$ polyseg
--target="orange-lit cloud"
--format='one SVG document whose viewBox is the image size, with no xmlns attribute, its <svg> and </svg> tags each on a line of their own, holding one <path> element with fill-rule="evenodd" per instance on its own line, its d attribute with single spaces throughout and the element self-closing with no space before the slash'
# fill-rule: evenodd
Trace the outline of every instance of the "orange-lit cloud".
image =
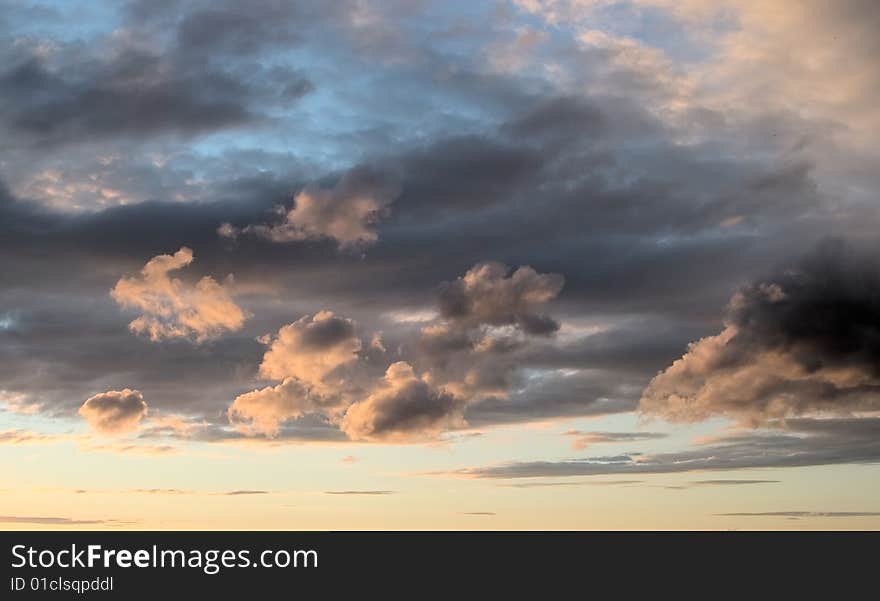
<svg viewBox="0 0 880 601">
<path fill-rule="evenodd" d="M 312 186 L 305 188 L 295 196 L 293 206 L 289 209 L 279 207 L 280 223 L 251 225 L 240 230 L 225 222 L 217 229 L 220 237 L 235 238 L 241 233 L 256 235 L 277 243 L 314 239 L 332 239 L 343 249 L 375 242 L 379 238 L 375 227 L 386 213 L 397 192 L 396 186 L 386 181 L 380 174 L 363 168 L 348 171 L 333 188 L 328 189 Z"/>
<path fill-rule="evenodd" d="M 143 314 L 129 324 L 129 328 L 134 332 L 147 335 L 154 341 L 170 338 L 188 338 L 200 342 L 216 337 L 224 333 L 241 329 L 247 315 L 232 299 L 227 287 L 207 275 L 193 285 L 169 276 L 170 272 L 179 270 L 193 263 L 193 253 L 189 248 L 183 247 L 172 255 L 159 255 L 149 260 L 142 270 L 140 276 L 121 278 L 110 294 L 120 306 L 139 309 Z"/>
<path fill-rule="evenodd" d="M 260 365 L 259 372 L 262 377 L 282 381 L 278 385 L 252 391 L 238 396 L 228 411 L 230 421 L 242 431 L 275 436 L 284 421 L 314 412 L 323 412 L 331 416 L 351 401 L 346 394 L 347 381 L 345 375 L 337 373 L 338 369 L 356 361 L 362 344 L 352 320 L 336 316 L 331 311 L 321 311 L 312 316 L 306 316 L 279 329 L 277 336 L 272 339 Z"/>
<path fill-rule="evenodd" d="M 404 440 L 434 435 L 453 425 L 461 424 L 463 420 L 457 410 L 461 408 L 460 402 L 449 393 L 431 386 L 427 381 L 416 376 L 411 366 L 405 362 L 396 362 L 389 367 L 382 381 L 370 395 L 350 407 L 342 420 L 340 427 L 351 439 L 382 440 Z"/>
<path fill-rule="evenodd" d="M 141 421 L 147 413 L 148 408 L 143 396 L 139 390 L 124 389 L 120 391 L 113 390 L 97 394 L 87 399 L 79 409 L 79 413 L 89 424 L 93 430 L 102 434 L 123 434 L 137 429 Z"/>
</svg>

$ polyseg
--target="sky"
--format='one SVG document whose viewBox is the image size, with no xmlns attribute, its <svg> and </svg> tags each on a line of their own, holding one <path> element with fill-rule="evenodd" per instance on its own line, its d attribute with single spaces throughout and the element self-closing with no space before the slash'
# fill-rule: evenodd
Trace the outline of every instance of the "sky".
<svg viewBox="0 0 880 601">
<path fill-rule="evenodd" d="M 147 0 L 81 3 L 0 1 L 0 529 L 27 529 L 873 529 L 880 528 L 880 153 L 875 140 L 880 127 L 880 14 L 872 0 L 517 0 L 510 2 L 337 1 L 324 3 Z"/>
</svg>

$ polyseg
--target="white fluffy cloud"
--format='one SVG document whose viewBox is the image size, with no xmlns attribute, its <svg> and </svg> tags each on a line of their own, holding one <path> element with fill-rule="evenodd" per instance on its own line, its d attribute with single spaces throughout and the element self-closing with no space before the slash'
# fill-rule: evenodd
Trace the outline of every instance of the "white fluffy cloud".
<svg viewBox="0 0 880 601">
<path fill-rule="evenodd" d="M 147 413 L 147 404 L 139 390 L 124 389 L 120 391 L 113 390 L 97 394 L 87 399 L 79 409 L 79 413 L 89 424 L 92 429 L 103 434 L 120 434 L 129 432 L 137 429 L 141 421 Z"/>
<path fill-rule="evenodd" d="M 111 296 L 120 306 L 139 309 L 143 313 L 128 325 L 133 332 L 147 335 L 154 341 L 170 338 L 188 338 L 200 342 L 216 337 L 224 333 L 241 329 L 247 315 L 232 299 L 228 287 L 207 276 L 192 284 L 170 277 L 169 273 L 187 266 L 193 262 L 193 250 L 183 247 L 172 255 L 158 255 L 147 262 L 139 276 L 121 278 L 111 292 Z"/>
</svg>

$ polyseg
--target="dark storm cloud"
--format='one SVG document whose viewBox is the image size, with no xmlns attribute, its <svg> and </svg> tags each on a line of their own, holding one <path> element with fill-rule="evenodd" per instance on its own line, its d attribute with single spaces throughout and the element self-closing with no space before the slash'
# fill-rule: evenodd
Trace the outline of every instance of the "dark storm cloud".
<svg viewBox="0 0 880 601">
<path fill-rule="evenodd" d="M 735 434 L 680 452 L 637 455 L 626 455 L 557 461 L 527 461 L 464 469 L 446 474 L 478 478 L 523 478 L 675 473 L 703 471 L 812 466 L 842 464 L 868 464 L 880 461 L 880 418 L 839 418 L 835 419 L 794 419 L 785 421 L 786 431 L 762 431 L 751 433 Z"/>
<path fill-rule="evenodd" d="M 880 265 L 874 252 L 857 251 L 839 241 L 827 241 L 801 260 L 771 276 L 741 288 L 730 302 L 723 332 L 692 344 L 687 354 L 653 380 L 641 399 L 641 410 L 677 421 L 693 421 L 717 414 L 755 423 L 764 419 L 820 412 L 846 415 L 856 411 L 880 409 Z"/>
<path fill-rule="evenodd" d="M 729 321 L 739 331 L 731 345 L 755 346 L 789 352 L 811 373 L 826 367 L 841 366 L 856 367 L 880 376 L 880 262 L 874 253 L 868 254 L 849 247 L 841 240 L 828 240 L 794 266 L 766 279 L 742 288 L 731 307 Z"/>
</svg>

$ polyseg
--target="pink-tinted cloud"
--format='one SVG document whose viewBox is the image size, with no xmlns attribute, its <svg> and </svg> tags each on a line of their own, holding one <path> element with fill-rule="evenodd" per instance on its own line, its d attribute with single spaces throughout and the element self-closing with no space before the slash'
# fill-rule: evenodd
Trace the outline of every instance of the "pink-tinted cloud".
<svg viewBox="0 0 880 601">
<path fill-rule="evenodd" d="M 143 396 L 139 390 L 124 389 L 120 391 L 113 390 L 97 394 L 87 399 L 79 409 L 79 413 L 89 424 L 91 428 L 100 433 L 116 435 L 133 431 L 137 429 L 141 421 L 147 413 L 148 408 Z"/>
<path fill-rule="evenodd" d="M 121 278 L 111 292 L 111 296 L 120 306 L 139 309 L 143 313 L 128 325 L 133 332 L 146 335 L 154 341 L 170 338 L 187 338 L 200 342 L 217 337 L 224 333 L 241 329 L 247 316 L 245 312 L 232 300 L 227 284 L 222 284 L 207 275 L 193 285 L 169 276 L 170 272 L 179 270 L 193 263 L 193 253 L 189 248 L 183 247 L 172 255 L 159 255 L 149 260 L 138 276 Z"/>
</svg>

